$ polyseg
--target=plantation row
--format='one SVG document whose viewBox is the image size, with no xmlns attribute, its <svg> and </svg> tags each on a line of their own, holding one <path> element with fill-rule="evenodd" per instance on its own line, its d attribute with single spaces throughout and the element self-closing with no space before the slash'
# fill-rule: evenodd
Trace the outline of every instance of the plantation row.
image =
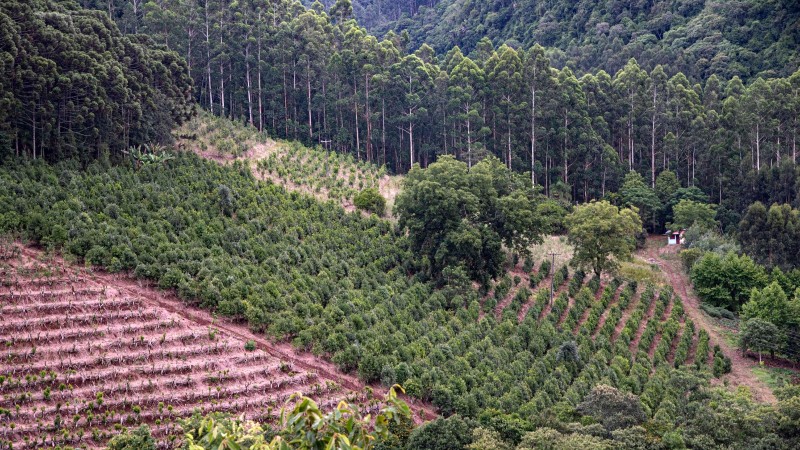
<svg viewBox="0 0 800 450">
<path fill-rule="evenodd" d="M 377 167 L 363 161 L 357 161 L 352 154 L 348 154 L 309 148 L 297 142 L 273 142 L 254 128 L 242 126 L 225 118 L 220 118 L 207 113 L 202 113 L 185 124 L 179 132 L 179 137 L 184 138 L 184 146 L 196 149 L 203 153 L 210 152 L 214 157 L 225 158 L 252 157 L 255 161 L 255 168 L 260 176 L 287 186 L 292 186 L 314 195 L 333 200 L 351 201 L 358 192 L 366 188 L 377 188 L 382 177 L 386 175 L 385 167 Z"/>
<path fill-rule="evenodd" d="M 296 142 L 284 144 L 286 151 L 279 153 L 271 153 L 267 158 L 259 160 L 256 166 L 258 171 L 263 175 L 268 175 L 291 185 L 308 186 L 314 194 L 323 194 L 330 199 L 352 200 L 357 193 L 366 188 L 377 188 L 380 178 L 385 175 L 385 169 L 376 169 L 372 166 L 362 162 L 356 162 L 350 154 L 346 154 L 310 149 Z"/>
<path fill-rule="evenodd" d="M 0 293 L 3 302 L 0 317 L 1 354 L 0 365 L 0 448 L 38 448 L 59 445 L 101 448 L 120 428 L 151 424 L 162 448 L 172 448 L 171 439 L 181 434 L 177 419 L 190 417 L 193 413 L 226 412 L 264 421 L 273 421 L 289 396 L 298 391 L 318 400 L 324 407 L 331 407 L 343 399 L 366 400 L 360 393 L 348 393 L 337 384 L 267 354 L 212 327 L 205 328 L 143 301 L 76 275 L 60 283 L 55 277 L 45 288 L 25 280 L 25 274 L 34 274 L 32 267 L 38 265 L 27 257 L 16 257 L 0 263 L 0 271 L 5 277 Z M 156 327 L 141 327 L 154 322 Z"/>
<path fill-rule="evenodd" d="M 640 296 L 635 285 L 617 281 L 605 285 L 598 279 L 570 273 L 568 269 L 534 268 L 532 260 L 516 271 L 526 275 L 499 281 L 490 298 L 482 298 L 467 277 L 451 274 L 439 289 L 426 279 L 426 262 L 414 259 L 405 236 L 383 220 L 346 213 L 339 207 L 254 181 L 249 171 L 206 162 L 186 153 L 163 167 L 89 169 L 78 173 L 65 164 L 53 167 L 30 163 L 0 171 L 0 211 L 7 211 L 0 222 L 9 231 L 14 231 L 113 270 L 133 270 L 137 276 L 153 279 L 163 288 L 175 288 L 184 300 L 248 322 L 250 327 L 331 360 L 343 370 L 357 373 L 364 382 L 401 383 L 411 396 L 432 402 L 444 414 L 458 413 L 472 418 L 487 413 L 508 418 L 513 414 L 534 419 L 555 411 L 566 423 L 581 418 L 575 408 L 597 384 L 607 384 L 641 396 L 650 417 L 670 417 L 672 427 L 684 419 L 674 414 L 674 405 L 703 399 L 694 395 L 706 382 L 709 363 L 695 377 L 685 361 L 678 372 L 673 368 L 683 332 L 671 333 L 670 317 L 688 329 L 678 302 L 667 288 L 656 294 L 654 287 L 645 287 Z M 718 430 L 708 430 L 714 441 L 726 442 Z M 549 303 L 549 280 L 556 289 L 554 302 Z M 690 376 L 692 383 L 671 382 Z"/>
</svg>

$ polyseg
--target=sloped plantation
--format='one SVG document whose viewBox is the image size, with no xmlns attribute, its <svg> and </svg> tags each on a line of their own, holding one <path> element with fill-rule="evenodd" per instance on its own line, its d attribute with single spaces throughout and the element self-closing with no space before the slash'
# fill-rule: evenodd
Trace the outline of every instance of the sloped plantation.
<svg viewBox="0 0 800 450">
<path fill-rule="evenodd" d="M 774 432 L 764 424 L 757 432 L 734 435 L 712 424 L 727 412 L 709 405 L 735 401 L 729 394 L 707 388 L 712 369 L 722 375 L 727 362 L 709 348 L 707 336 L 686 319 L 680 299 L 667 287 L 641 286 L 618 280 L 605 281 L 523 260 L 506 280 L 500 279 L 483 299 L 465 277 L 452 276 L 440 289 L 418 278 L 407 240 L 387 222 L 344 212 L 340 207 L 255 181 L 250 169 L 240 164 L 222 166 L 185 153 L 166 164 L 132 168 L 93 165 L 80 172 L 68 164 L 17 163 L 0 170 L 0 225 L 4 229 L 115 271 L 131 270 L 139 277 L 156 280 L 161 288 L 174 289 L 183 300 L 247 322 L 251 328 L 330 360 L 346 371 L 357 373 L 364 382 L 402 383 L 411 396 L 434 403 L 443 415 L 458 414 L 509 428 L 512 442 L 545 420 L 592 423 L 590 410 L 580 406 L 594 387 L 602 383 L 637 395 L 645 415 L 632 422 L 649 424 L 648 439 L 655 439 L 681 425 L 688 441 L 726 443 L 760 438 Z M 742 397 L 739 407 L 755 411 L 755 405 Z M 548 302 L 551 276 L 556 290 L 554 302 Z"/>
<path fill-rule="evenodd" d="M 61 260 L 12 245 L 4 245 L 0 253 L 0 330 L 3 358 L 0 362 L 0 394 L 3 398 L 5 419 L 0 426 L 0 448 L 39 448 L 60 445 L 99 449 L 122 428 L 148 424 L 161 448 L 173 448 L 181 429 L 177 419 L 219 411 L 271 423 L 292 394 L 299 391 L 315 399 L 326 410 L 345 399 L 367 405 L 370 395 L 322 370 L 318 371 L 284 353 L 263 344 L 259 338 L 215 320 L 209 314 L 198 311 L 191 313 L 177 301 L 148 288 L 142 288 L 128 279 L 77 269 Z"/>
<path fill-rule="evenodd" d="M 270 138 L 266 132 L 260 132 L 255 128 L 224 118 L 217 117 L 207 112 L 201 111 L 177 130 L 179 148 L 195 152 L 203 157 L 222 163 L 230 163 L 236 160 L 246 160 L 257 178 L 272 181 L 290 190 L 309 194 L 322 201 L 331 200 L 341 204 L 347 211 L 355 211 L 354 197 L 365 189 L 377 189 L 392 205 L 399 190 L 400 177 L 388 175 L 385 166 L 378 166 L 355 158 L 350 154 L 327 151 L 320 147 L 310 148 L 296 142 Z"/>
</svg>

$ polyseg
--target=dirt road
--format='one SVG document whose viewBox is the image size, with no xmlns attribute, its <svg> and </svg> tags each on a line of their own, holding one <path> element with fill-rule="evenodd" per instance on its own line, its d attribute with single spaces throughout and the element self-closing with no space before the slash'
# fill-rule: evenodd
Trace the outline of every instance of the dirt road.
<svg viewBox="0 0 800 450">
<path fill-rule="evenodd" d="M 646 247 L 637 253 L 637 257 L 651 264 L 655 264 L 660 268 L 665 280 L 681 298 L 687 314 L 695 324 L 703 328 L 709 333 L 711 345 L 719 345 L 723 352 L 732 362 L 732 372 L 722 378 L 734 387 L 743 386 L 749 388 L 756 400 L 769 403 L 776 403 L 776 398 L 770 388 L 756 377 L 751 369 L 759 365 L 753 360 L 743 356 L 736 348 L 729 345 L 722 335 L 719 325 L 715 324 L 700 308 L 700 301 L 693 290 L 691 282 L 678 256 L 679 246 L 658 245 L 667 238 L 660 236 L 650 236 Z"/>
</svg>

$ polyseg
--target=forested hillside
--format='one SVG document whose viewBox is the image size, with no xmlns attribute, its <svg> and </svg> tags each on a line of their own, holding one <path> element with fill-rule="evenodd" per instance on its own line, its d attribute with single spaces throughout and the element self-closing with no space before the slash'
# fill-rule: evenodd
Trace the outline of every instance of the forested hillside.
<svg viewBox="0 0 800 450">
<path fill-rule="evenodd" d="M 22 155 L 53 160 L 72 157 L 87 160 L 106 154 L 116 154 L 137 145 L 169 142 L 172 129 L 188 117 L 192 107 L 192 85 L 186 69 L 186 62 L 178 55 L 144 35 L 128 36 L 121 33 L 107 14 L 79 8 L 75 2 L 52 0 L 8 0 L 0 3 L 0 140 L 0 156 Z"/>
<path fill-rule="evenodd" d="M 142 31 L 183 56 L 194 81 L 196 102 L 215 114 L 235 118 L 278 136 L 351 154 L 357 159 L 387 165 L 392 172 L 405 172 L 413 162 L 426 166 L 445 153 L 471 164 L 491 153 L 516 170 L 525 172 L 550 195 L 560 195 L 577 202 L 601 198 L 619 189 L 628 170 L 637 170 L 652 189 L 661 171 L 673 171 L 682 187 L 696 187 L 734 213 L 731 223 L 753 202 L 794 202 L 800 103 L 800 76 L 796 64 L 765 62 L 778 70 L 744 81 L 734 74 L 713 75 L 701 82 L 683 66 L 667 59 L 641 65 L 615 49 L 614 56 L 624 58 L 617 72 L 596 71 L 579 77 L 571 68 L 557 69 L 543 46 L 494 46 L 486 39 L 467 57 L 457 48 L 437 57 L 432 47 L 423 46 L 409 55 L 404 37 L 392 33 L 380 41 L 351 20 L 353 8 L 349 1 L 337 1 L 328 12 L 317 2 L 309 11 L 293 1 L 271 2 L 268 7 L 248 1 L 230 3 L 211 0 L 204 2 L 147 3 L 137 15 L 129 15 L 123 1 L 114 13 L 123 29 Z M 760 52 L 759 61 L 772 53 L 766 50 Z M 473 2 L 477 5 L 500 5 L 492 2 Z M 754 24 L 756 15 L 746 14 Z"/>
<path fill-rule="evenodd" d="M 669 0 L 632 2 L 615 0 L 553 1 L 518 0 L 514 1 L 477 1 L 455 0 L 425 1 L 394 1 L 395 8 L 377 9 L 378 1 L 354 1 L 356 14 L 370 30 L 380 35 L 388 29 L 400 33 L 408 31 L 413 49 L 427 43 L 443 54 L 457 45 L 467 52 L 480 49 L 482 39 L 487 38 L 498 46 L 504 43 L 515 46 L 528 47 L 536 43 L 548 48 L 548 55 L 557 67 L 568 66 L 579 72 L 594 72 L 600 69 L 613 73 L 622 68 L 629 58 L 635 57 L 649 71 L 659 64 L 684 73 L 693 81 L 703 80 L 714 74 L 723 78 L 739 77 L 746 80 L 756 77 L 787 76 L 800 65 L 796 49 L 800 36 L 800 9 L 797 1 L 751 0 Z M 397 21 L 397 10 L 404 16 Z"/>
<path fill-rule="evenodd" d="M 795 367 L 800 358 L 800 228 L 798 8 L 776 2 L 641 2 L 419 1 L 181 0 L 0 0 L 0 418 L 0 448 L 156 448 L 280 450 L 299 448 L 378 450 L 800 448 L 800 391 Z M 396 398 L 394 384 L 402 385 L 411 410 Z M 391 390 L 382 403 L 374 390 Z"/>
</svg>

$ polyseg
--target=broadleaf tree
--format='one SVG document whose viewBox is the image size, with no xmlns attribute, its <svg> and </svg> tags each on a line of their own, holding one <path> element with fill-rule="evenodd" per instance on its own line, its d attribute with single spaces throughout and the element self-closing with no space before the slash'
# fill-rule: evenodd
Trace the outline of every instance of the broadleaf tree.
<svg viewBox="0 0 800 450">
<path fill-rule="evenodd" d="M 636 234 L 641 233 L 642 223 L 635 208 L 619 208 L 606 201 L 600 201 L 579 205 L 566 219 L 569 241 L 575 248 L 572 264 L 578 267 L 590 268 L 598 277 L 603 272 L 612 273 L 618 271 L 620 261 L 629 260 L 636 244 Z"/>
</svg>

